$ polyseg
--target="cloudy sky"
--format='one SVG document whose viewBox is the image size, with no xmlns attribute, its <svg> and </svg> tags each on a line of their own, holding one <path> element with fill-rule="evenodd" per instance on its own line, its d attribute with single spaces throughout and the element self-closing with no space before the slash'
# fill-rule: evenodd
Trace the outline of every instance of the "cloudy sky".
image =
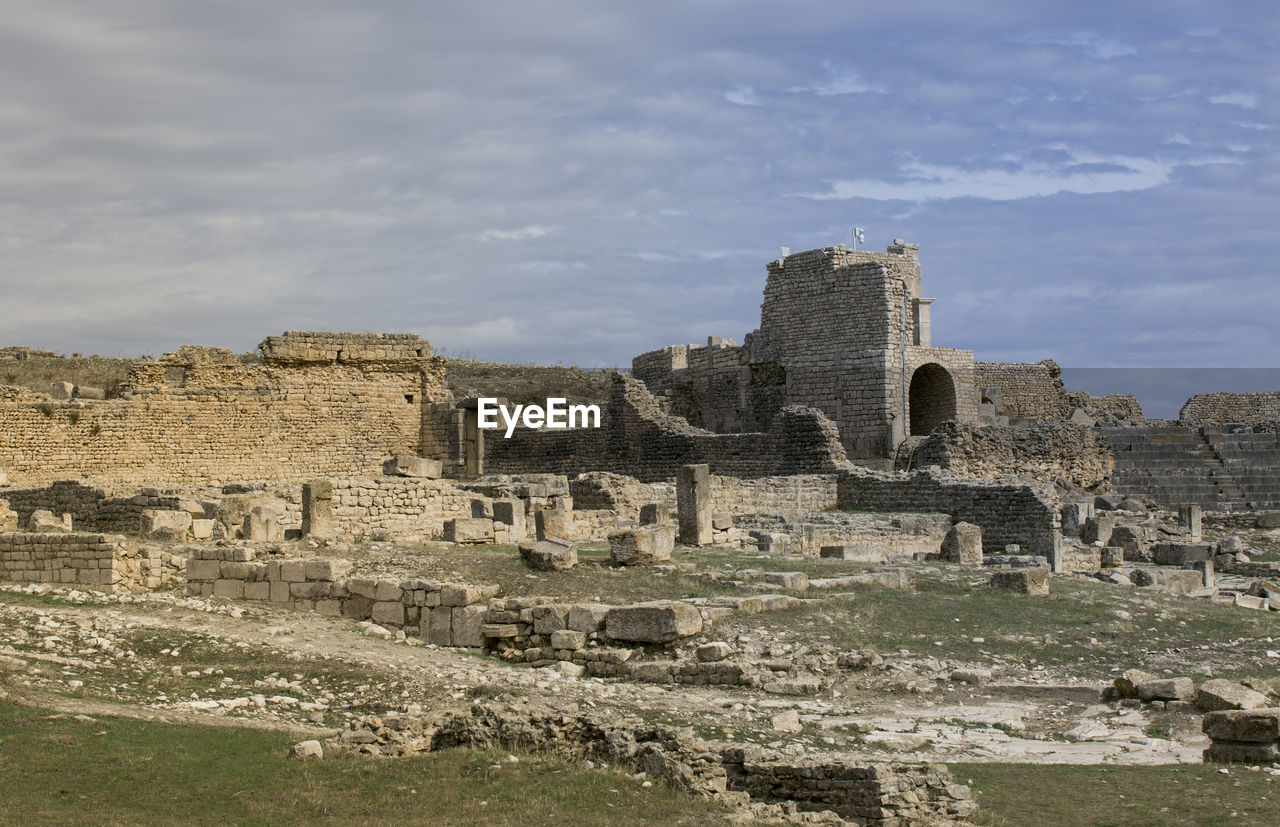
<svg viewBox="0 0 1280 827">
<path fill-rule="evenodd" d="M 937 344 L 975 349 L 978 358 L 1096 367 L 1280 366 L 1280 230 L 1280 17 L 1269 2 L 916 3 L 533 0 L 468 3 L 294 1 L 8 0 L 0 27 L 0 343 L 118 356 L 162 352 L 190 342 L 250 350 L 266 335 L 292 328 L 419 332 L 450 356 L 595 366 L 628 365 L 634 353 L 717 334 L 739 338 L 757 325 L 766 264 L 784 244 L 794 251 L 846 242 L 855 223 L 877 250 L 897 236 L 920 244 Z"/>
</svg>

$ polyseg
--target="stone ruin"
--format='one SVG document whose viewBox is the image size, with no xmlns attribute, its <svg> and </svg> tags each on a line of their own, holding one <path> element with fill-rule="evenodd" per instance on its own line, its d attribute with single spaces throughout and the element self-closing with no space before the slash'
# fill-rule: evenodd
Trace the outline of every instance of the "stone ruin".
<svg viewBox="0 0 1280 827">
<path fill-rule="evenodd" d="M 714 639 L 717 627 L 739 618 L 793 610 L 811 595 L 864 586 L 910 590 L 921 567 L 941 566 L 1028 601 L 1053 593 L 1055 578 L 1078 577 L 1258 610 L 1280 610 L 1280 564 L 1253 561 L 1240 533 L 1280 528 L 1280 407 L 1275 394 L 1206 394 L 1188 400 L 1179 423 L 1149 423 L 1131 396 L 1094 397 L 1065 389 L 1056 363 L 976 363 L 971 351 L 933 346 L 917 247 L 897 240 L 884 254 L 830 246 L 769 262 L 760 325 L 742 344 L 711 336 L 706 346 L 671 346 L 635 357 L 632 373 L 612 376 L 599 429 L 517 430 L 510 440 L 479 428 L 476 399 L 455 399 L 445 384 L 447 364 L 417 335 L 290 332 L 264 339 L 259 363 L 217 348 L 191 346 L 136 365 L 117 400 L 65 387 L 51 395 L 0 387 L 0 581 L 132 593 L 161 589 L 351 619 L 376 636 L 479 651 L 571 679 L 618 679 L 669 687 L 718 686 L 810 699 L 831 687 L 821 673 Z M 660 771 L 698 793 L 829 812 L 865 823 L 962 820 L 973 810 L 967 791 L 937 767 L 868 765 L 772 756 L 573 712 L 482 704 L 467 711 L 357 722 L 321 750 L 393 755 L 461 745 L 527 743 L 531 727 L 546 750 L 593 756 L 597 734 L 628 761 Z M 635 602 L 569 601 L 438 576 L 390 575 L 362 567 L 360 556 L 327 553 L 371 542 L 514 546 L 536 577 L 598 567 L 668 576 L 680 571 L 682 549 L 710 549 L 863 563 L 866 569 L 836 577 L 737 567 L 701 575 L 708 586 L 729 585 L 750 593 Z M 1108 700 L 1199 704 L 1211 740 L 1205 760 L 1273 760 L 1275 715 L 1234 688 L 1131 675 Z M 849 652 L 838 667 L 861 668 L 879 655 Z"/>
</svg>

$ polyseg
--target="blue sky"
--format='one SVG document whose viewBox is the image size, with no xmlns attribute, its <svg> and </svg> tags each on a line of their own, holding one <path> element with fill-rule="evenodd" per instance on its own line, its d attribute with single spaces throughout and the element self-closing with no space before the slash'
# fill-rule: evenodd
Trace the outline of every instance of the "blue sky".
<svg viewBox="0 0 1280 827">
<path fill-rule="evenodd" d="M 1265 2 L 998 3 L 492 2 L 481 4 L 401 2 L 8 2 L 0 22 L 0 343 L 126 356 L 203 342 L 249 351 L 265 336 L 291 328 L 418 332 L 452 356 L 593 366 L 628 365 L 634 353 L 715 334 L 740 338 L 757 325 L 766 264 L 784 244 L 795 251 L 847 241 L 856 223 L 876 250 L 898 236 L 920 244 L 937 345 L 973 348 L 978 358 L 1099 367 L 1280 366 L 1279 208 L 1280 16 Z"/>
</svg>

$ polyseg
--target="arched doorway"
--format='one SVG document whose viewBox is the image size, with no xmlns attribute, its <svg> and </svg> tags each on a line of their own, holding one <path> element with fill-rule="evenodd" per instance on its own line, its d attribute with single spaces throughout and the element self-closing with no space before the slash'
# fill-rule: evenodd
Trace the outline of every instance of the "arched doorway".
<svg viewBox="0 0 1280 827">
<path fill-rule="evenodd" d="M 919 367 L 912 375 L 909 392 L 910 435 L 927 435 L 941 423 L 956 417 L 956 395 L 954 382 L 946 369 L 935 363 L 928 363 Z"/>
</svg>

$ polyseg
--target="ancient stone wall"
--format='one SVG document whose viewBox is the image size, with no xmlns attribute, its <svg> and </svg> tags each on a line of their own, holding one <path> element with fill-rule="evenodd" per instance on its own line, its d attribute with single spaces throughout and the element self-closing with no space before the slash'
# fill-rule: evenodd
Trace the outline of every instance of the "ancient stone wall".
<svg viewBox="0 0 1280 827">
<path fill-rule="evenodd" d="M 707 462 L 714 473 L 740 477 L 754 477 L 834 471 L 845 458 L 832 422 L 811 410 L 788 407 L 777 419 L 770 433 L 715 434 L 693 427 L 683 419 L 666 414 L 639 381 L 618 374 L 611 388 L 611 400 L 602 412 L 601 427 L 558 430 L 535 430 L 518 427 L 510 440 L 491 430 L 486 438 L 485 472 L 509 474 L 540 472 L 573 475 L 588 471 L 608 471 L 627 474 L 647 483 L 674 478 L 681 465 Z"/>
<path fill-rule="evenodd" d="M 365 478 L 332 478 L 334 526 L 340 534 L 363 537 L 442 539 L 444 520 L 472 517 L 472 502 L 476 500 L 491 504 L 490 499 L 471 491 L 458 488 L 453 481 L 416 478 L 382 476 Z"/>
<path fill-rule="evenodd" d="M 1068 404 L 1081 410 L 1099 425 L 1142 425 L 1146 423 L 1145 416 L 1138 400 L 1131 394 L 1116 393 L 1103 396 L 1094 396 L 1084 391 L 1067 391 Z"/>
<path fill-rule="evenodd" d="M 776 514 L 792 519 L 801 515 L 818 513 L 835 506 L 838 498 L 836 474 L 804 475 L 747 479 L 716 475 L 711 476 L 712 512 L 716 515 Z"/>
<path fill-rule="evenodd" d="M 160 587 L 162 580 L 162 554 L 156 547 L 140 548 L 126 542 L 125 538 L 117 535 L 78 532 L 62 533 L 41 533 L 12 532 L 0 534 L 0 582 L 45 583 L 80 586 L 102 591 L 136 591 Z"/>
<path fill-rule="evenodd" d="M 1002 552 L 1007 544 L 1019 544 L 1024 553 L 1048 556 L 1053 549 L 1054 533 L 1061 530 L 1060 503 L 1046 484 L 1007 481 L 965 480 L 931 469 L 909 474 L 853 468 L 840 473 L 838 486 L 840 507 L 878 511 L 914 510 L 949 513 L 955 520 L 973 523 L 982 528 L 984 550 Z"/>
<path fill-rule="evenodd" d="M 1052 359 L 1033 363 L 974 362 L 974 381 L 979 390 L 993 387 L 1000 388 L 1002 395 L 1001 409 L 1007 413 L 1029 418 L 1065 418 L 1071 409 L 1061 377 L 1061 368 Z"/>
<path fill-rule="evenodd" d="M 1233 423 L 1256 425 L 1280 422 L 1280 391 L 1248 393 L 1218 393 L 1198 394 L 1189 398 L 1180 410 L 1179 421 L 1185 426 L 1214 426 Z"/>
<path fill-rule="evenodd" d="M 128 485 L 104 483 L 100 484 L 63 480 L 44 487 L 6 490 L 5 495 L 23 522 L 36 510 L 47 510 L 56 515 L 71 514 L 74 526 L 79 530 L 117 534 L 138 531 L 142 512 L 146 509 L 177 510 L 183 495 L 178 493 L 163 493 L 156 489 Z"/>
<path fill-rule="evenodd" d="M 949 470 L 961 476 L 987 478 L 1015 475 L 1041 479 L 1061 478 L 1087 489 L 1093 489 L 1108 482 L 1115 467 L 1115 458 L 1106 440 L 1090 429 L 1064 422 L 1043 421 L 1030 425 L 1011 427 L 989 426 L 982 427 L 956 422 L 945 423 L 916 448 L 914 461 L 917 467 L 932 465 Z"/>
<path fill-rule="evenodd" d="M 422 448 L 423 404 L 449 399 L 443 384 L 443 359 L 408 357 L 405 350 L 430 352 L 429 344 L 417 337 L 395 337 L 395 346 L 374 347 L 387 338 L 364 334 L 326 334 L 327 340 L 313 342 L 320 334 L 286 334 L 263 342 L 268 364 L 242 364 L 229 352 L 213 348 L 186 348 L 158 360 L 142 363 L 130 374 L 124 399 L 68 402 L 30 401 L 22 395 L 0 401 L 0 454 L 13 484 L 40 483 L 74 477 L 98 476 L 116 482 L 225 482 L 250 479 L 302 480 L 325 475 L 377 474 L 384 460 L 396 454 L 418 454 Z M 332 347 L 348 340 L 356 342 L 356 358 Z"/>
</svg>

